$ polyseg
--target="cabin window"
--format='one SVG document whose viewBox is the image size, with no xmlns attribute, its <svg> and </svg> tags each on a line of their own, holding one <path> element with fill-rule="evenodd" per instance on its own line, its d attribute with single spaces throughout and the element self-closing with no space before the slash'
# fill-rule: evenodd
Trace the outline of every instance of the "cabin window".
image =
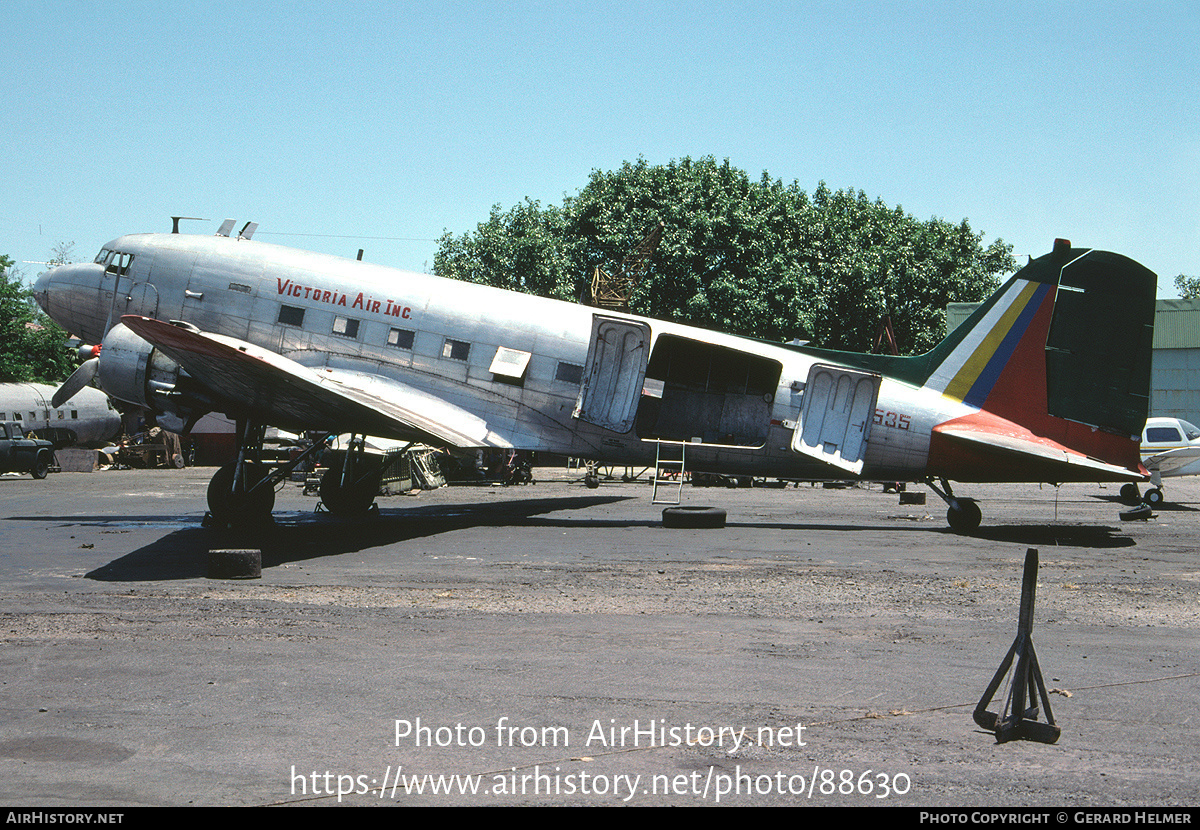
<svg viewBox="0 0 1200 830">
<path fill-rule="evenodd" d="M 71 413 L 71 419 L 78 419 L 78 411 L 76 410 L 72 410 Z"/>
<path fill-rule="evenodd" d="M 302 308 L 281 305 L 278 321 L 281 324 L 300 327 L 303 326 L 304 316 L 304 309 Z"/>
<path fill-rule="evenodd" d="M 337 316 L 334 319 L 332 333 L 336 335 L 348 338 L 357 339 L 359 327 L 359 320 Z"/>
<path fill-rule="evenodd" d="M 581 365 L 572 364 L 564 362 L 558 362 L 555 378 L 557 381 L 570 384 L 578 384 L 582 382 L 583 368 Z"/>
<path fill-rule="evenodd" d="M 16 421 L 21 421 L 22 419 L 22 415 L 18 412 L 14 412 L 13 415 L 13 420 Z"/>
<path fill-rule="evenodd" d="M 1147 429 L 1147 441 L 1150 443 L 1168 443 L 1172 442 L 1177 443 L 1181 441 L 1179 431 L 1172 427 L 1152 427 Z"/>
<path fill-rule="evenodd" d="M 387 342 L 389 346 L 401 349 L 409 350 L 413 350 L 415 336 L 414 332 L 407 330 L 394 327 L 390 329 Z"/>
<path fill-rule="evenodd" d="M 469 359 L 470 344 L 466 342 L 449 339 L 447 338 L 444 343 L 442 354 L 443 358 L 465 361 Z"/>
</svg>

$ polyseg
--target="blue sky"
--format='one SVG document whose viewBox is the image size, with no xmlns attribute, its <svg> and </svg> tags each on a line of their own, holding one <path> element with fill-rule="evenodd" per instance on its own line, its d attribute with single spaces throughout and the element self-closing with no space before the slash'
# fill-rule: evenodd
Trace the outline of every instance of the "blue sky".
<svg viewBox="0 0 1200 830">
<path fill-rule="evenodd" d="M 651 163 L 711 155 L 759 177 L 763 171 L 812 193 L 819 183 L 858 190 L 921 218 L 967 219 L 976 232 L 1011 243 L 1019 261 L 1048 252 L 1055 237 L 1126 254 L 1159 273 L 1160 296 L 1173 296 L 1176 274 L 1200 275 L 1200 3 L 1187 2 L 816 2 L 774 3 L 707 2 L 313 3 L 69 3 L 6 1 L 2 73 L 4 205 L 0 209 L 0 251 L 21 263 L 46 260 L 56 242 L 74 242 L 76 259 L 90 259 L 103 243 L 126 232 L 169 231 L 171 215 L 204 217 L 183 230 L 211 234 L 225 217 L 260 223 L 257 239 L 345 255 L 412 270 L 431 270 L 438 235 L 471 231 L 496 203 L 507 209 L 527 196 L 549 205 L 582 188 L 590 172 L 644 157 Z M 24 264 L 27 279 L 43 268 Z"/>
</svg>

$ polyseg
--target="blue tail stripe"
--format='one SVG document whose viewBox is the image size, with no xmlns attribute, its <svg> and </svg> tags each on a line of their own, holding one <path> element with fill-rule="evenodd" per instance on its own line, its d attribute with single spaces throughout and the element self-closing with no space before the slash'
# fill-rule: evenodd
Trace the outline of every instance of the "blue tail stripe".
<svg viewBox="0 0 1200 830">
<path fill-rule="evenodd" d="M 1029 300 L 972 386 L 963 402 L 976 407 L 982 407 L 991 391 L 1028 328 L 1033 318 L 1042 305 L 1042 301 L 1053 286 L 1043 283 L 1038 286 Z"/>
</svg>

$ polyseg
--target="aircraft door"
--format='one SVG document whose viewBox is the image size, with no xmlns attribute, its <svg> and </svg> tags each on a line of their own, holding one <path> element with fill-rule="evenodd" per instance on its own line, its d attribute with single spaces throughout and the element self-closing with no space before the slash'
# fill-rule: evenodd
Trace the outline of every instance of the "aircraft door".
<svg viewBox="0 0 1200 830">
<path fill-rule="evenodd" d="M 633 426 L 644 383 L 650 340 L 650 328 L 645 324 L 595 315 L 583 381 L 574 414 L 579 419 L 618 433 L 627 433 Z"/>
<path fill-rule="evenodd" d="M 125 313 L 135 313 L 140 315 L 157 319 L 159 303 L 158 291 L 155 285 L 149 282 L 137 282 L 130 286 L 129 291 L 121 298 L 125 300 L 126 309 Z"/>
<path fill-rule="evenodd" d="M 804 393 L 800 419 L 793 434 L 792 449 L 857 475 L 861 470 L 881 380 L 880 375 L 835 366 L 816 364 L 810 370 Z"/>
</svg>

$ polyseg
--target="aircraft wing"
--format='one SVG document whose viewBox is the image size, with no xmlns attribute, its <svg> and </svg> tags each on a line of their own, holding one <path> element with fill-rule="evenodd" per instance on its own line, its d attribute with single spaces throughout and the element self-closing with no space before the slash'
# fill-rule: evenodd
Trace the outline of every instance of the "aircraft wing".
<svg viewBox="0 0 1200 830">
<path fill-rule="evenodd" d="M 1200 446 L 1193 447 L 1189 446 L 1169 450 L 1149 456 L 1143 459 L 1143 465 L 1152 472 L 1156 472 L 1162 475 L 1170 475 L 1200 459 Z"/>
<path fill-rule="evenodd" d="M 1050 439 L 1037 435 L 1005 422 L 1014 429 L 1002 429 L 990 424 L 952 421 L 933 427 L 932 457 L 935 444 L 941 448 L 940 454 L 949 459 L 948 477 L 958 480 L 975 480 L 970 476 L 956 477 L 953 468 L 956 457 L 968 457 L 974 460 L 970 467 L 978 469 L 981 461 L 988 463 L 993 480 L 1028 481 L 1143 481 L 1147 478 L 1143 472 L 1078 453 Z"/>
<path fill-rule="evenodd" d="M 367 434 L 458 447 L 507 446 L 507 442 L 493 432 L 484 420 L 463 408 L 392 379 L 372 378 L 368 381 L 357 373 L 307 367 L 286 357 L 238 339 L 194 330 L 145 317 L 123 316 L 122 323 L 176 361 L 212 397 L 229 402 L 234 412 L 243 412 L 268 424 L 294 430 L 323 429 L 339 432 L 353 431 Z"/>
</svg>

